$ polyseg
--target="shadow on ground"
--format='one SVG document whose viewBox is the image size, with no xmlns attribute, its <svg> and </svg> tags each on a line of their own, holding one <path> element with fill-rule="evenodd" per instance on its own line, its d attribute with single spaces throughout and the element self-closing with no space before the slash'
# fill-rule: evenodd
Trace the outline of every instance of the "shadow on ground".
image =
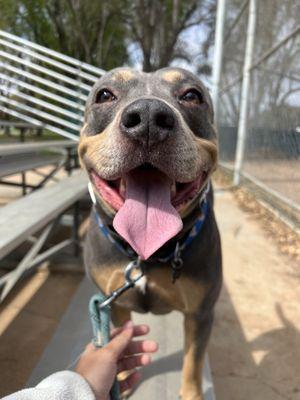
<svg viewBox="0 0 300 400">
<path fill-rule="evenodd" d="M 0 369 L 1 373 L 0 388 L 0 398 L 25 386 L 26 382 L 43 351 L 52 336 L 74 293 L 83 276 L 84 275 L 76 273 L 70 274 L 56 272 L 51 274 L 38 286 L 38 290 L 29 294 L 29 299 L 24 306 L 24 300 L 27 296 L 26 292 L 31 291 L 31 286 L 35 285 L 31 279 L 26 279 L 16 287 L 1 306 L 0 311 L 0 329 L 2 324 L 8 325 L 0 337 Z M 8 323 L 6 322 L 10 319 L 12 314 L 15 317 Z M 40 276 L 44 273 L 39 272 Z"/>
<path fill-rule="evenodd" d="M 285 399 L 296 400 L 300 399 L 300 331 L 286 318 L 283 310 L 279 303 L 275 305 L 277 315 L 282 324 L 282 328 L 272 329 L 260 335 L 251 340 L 247 340 L 243 329 L 226 287 L 224 287 L 216 309 L 215 323 L 209 348 L 209 352 L 216 395 L 217 400 L 274 400 Z"/>
<path fill-rule="evenodd" d="M 212 370 L 217 400 L 274 400 L 287 399 L 296 400 L 300 399 L 300 386 L 298 370 L 300 363 L 300 334 L 292 322 L 287 319 L 279 302 L 276 306 L 276 313 L 283 327 L 269 330 L 250 339 L 245 336 L 245 331 L 226 287 L 223 288 L 216 310 L 215 324 L 209 348 L 210 362 Z M 13 392 L 23 387 L 54 332 L 72 297 L 82 278 L 81 274 L 52 273 L 38 289 L 7 327 L 0 338 L 0 367 L 1 373 L 0 396 Z M 180 371 L 182 366 L 182 351 L 174 351 L 166 356 L 156 360 L 149 367 L 145 368 L 141 384 L 155 377 L 151 384 L 156 384 L 163 390 L 165 386 L 164 376 Z M 15 310 L 17 306 L 14 302 L 16 293 L 12 294 L 0 311 L 11 308 Z M 170 329 L 172 336 L 175 328 L 179 337 L 178 340 L 182 341 L 181 326 L 161 326 L 162 330 Z M 164 322 L 158 315 L 153 322 L 158 325 Z M 141 394 L 142 386 L 138 391 L 137 396 Z M 89 300 L 81 299 L 84 303 Z"/>
</svg>

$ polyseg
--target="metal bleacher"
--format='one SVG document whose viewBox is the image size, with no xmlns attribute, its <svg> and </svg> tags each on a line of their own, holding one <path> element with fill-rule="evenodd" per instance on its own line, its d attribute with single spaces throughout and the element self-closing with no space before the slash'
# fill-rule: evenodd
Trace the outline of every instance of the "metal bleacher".
<svg viewBox="0 0 300 400">
<path fill-rule="evenodd" d="M 0 125 L 13 131 L 19 121 L 63 137 L 69 140 L 43 140 L 33 143 L 4 143 L 0 145 L 0 184 L 23 188 L 24 198 L 18 199 L 0 208 L 0 258 L 6 256 L 24 241 L 33 241 L 33 245 L 18 266 L 0 279 L 1 296 L 0 301 L 4 299 L 15 284 L 29 269 L 65 246 L 59 245 L 50 250 L 44 251 L 43 256 L 39 253 L 54 225 L 60 220 L 62 215 L 71 207 L 78 210 L 78 202 L 87 191 L 87 177 L 83 174 L 79 174 L 59 180 L 53 176 L 63 167 L 70 175 L 79 164 L 72 162 L 83 120 L 84 107 L 89 91 L 94 83 L 105 71 L 7 32 L 0 30 L 0 115 L 3 120 Z M 40 174 L 42 178 L 38 184 L 27 183 L 26 175 L 29 171 Z M 21 215 L 17 220 L 22 223 L 22 227 L 10 224 L 11 216 Z M 22 183 L 9 179 L 12 175 L 22 177 Z M 68 245 L 74 242 L 76 231 L 72 238 L 62 243 Z M 48 166 L 46 174 L 36 169 Z M 50 187 L 43 186 L 51 180 L 56 182 Z M 74 228 L 77 222 L 78 215 L 74 213 Z"/>
<path fill-rule="evenodd" d="M 0 111 L 18 119 L 25 121 L 36 126 L 40 126 L 52 132 L 73 140 L 78 140 L 78 133 L 82 124 L 85 103 L 89 92 L 93 84 L 104 72 L 103 70 L 60 53 L 39 45 L 7 32 L 0 30 Z"/>
</svg>

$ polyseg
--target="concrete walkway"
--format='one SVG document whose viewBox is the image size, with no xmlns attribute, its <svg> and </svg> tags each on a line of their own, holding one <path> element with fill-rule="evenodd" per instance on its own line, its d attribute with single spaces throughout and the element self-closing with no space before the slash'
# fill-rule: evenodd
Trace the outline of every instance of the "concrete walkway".
<svg viewBox="0 0 300 400">
<path fill-rule="evenodd" d="M 181 377 L 183 338 L 183 320 L 181 314 L 173 311 L 170 315 L 160 316 L 133 314 L 134 323 L 147 323 L 151 328 L 150 337 L 159 342 L 159 353 L 153 356 L 153 363 L 143 370 L 143 377 L 131 399 L 140 400 L 141 396 L 145 400 L 161 399 L 170 400 L 178 398 Z M 57 329 L 53 337 L 35 368 L 28 382 L 27 386 L 34 386 L 44 377 L 58 370 L 66 369 L 73 365 L 78 356 L 92 337 L 92 331 L 87 309 L 88 299 L 98 290 L 86 277 L 80 285 Z M 203 390 L 205 394 L 205 400 L 215 400 L 208 363 L 206 359 L 203 383 Z"/>
</svg>

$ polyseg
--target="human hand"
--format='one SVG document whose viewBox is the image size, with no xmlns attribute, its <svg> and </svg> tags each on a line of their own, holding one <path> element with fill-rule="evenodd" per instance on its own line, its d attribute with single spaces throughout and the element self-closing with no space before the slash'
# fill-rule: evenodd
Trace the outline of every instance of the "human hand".
<svg viewBox="0 0 300 400">
<path fill-rule="evenodd" d="M 132 321 L 128 321 L 123 327 L 114 329 L 111 335 L 111 340 L 104 348 L 96 348 L 92 343 L 88 344 L 77 365 L 75 371 L 85 378 L 90 385 L 95 394 L 97 400 L 108 400 L 111 387 L 117 374 L 124 371 L 129 371 L 133 369 L 147 365 L 151 362 L 150 353 L 157 352 L 158 346 L 156 342 L 148 340 L 132 341 L 133 337 L 145 335 L 150 331 L 148 325 L 133 325 Z M 141 375 L 138 371 L 134 371 L 124 380 L 119 383 L 121 393 L 131 389 L 135 383 L 139 380 Z"/>
</svg>

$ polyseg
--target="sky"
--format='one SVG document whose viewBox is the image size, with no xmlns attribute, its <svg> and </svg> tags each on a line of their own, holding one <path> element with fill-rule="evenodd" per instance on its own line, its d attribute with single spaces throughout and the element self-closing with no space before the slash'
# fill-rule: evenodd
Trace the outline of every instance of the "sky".
<svg viewBox="0 0 300 400">
<path fill-rule="evenodd" d="M 192 56 L 193 62 L 189 63 L 183 60 L 175 60 L 170 64 L 173 66 L 184 68 L 192 72 L 197 74 L 197 67 L 201 60 L 199 56 L 201 45 L 207 34 L 205 30 L 202 26 L 193 26 L 185 31 L 181 34 L 181 38 L 185 43 L 186 46 L 188 46 L 188 51 Z M 130 55 L 131 61 L 131 66 L 141 71 L 142 67 L 142 53 L 137 43 L 129 43 L 128 46 L 128 51 Z M 198 75 L 203 81 L 206 86 L 211 90 L 211 78 L 203 75 Z M 212 64 L 213 56 L 213 46 L 209 52 L 208 58 L 208 62 Z"/>
</svg>

